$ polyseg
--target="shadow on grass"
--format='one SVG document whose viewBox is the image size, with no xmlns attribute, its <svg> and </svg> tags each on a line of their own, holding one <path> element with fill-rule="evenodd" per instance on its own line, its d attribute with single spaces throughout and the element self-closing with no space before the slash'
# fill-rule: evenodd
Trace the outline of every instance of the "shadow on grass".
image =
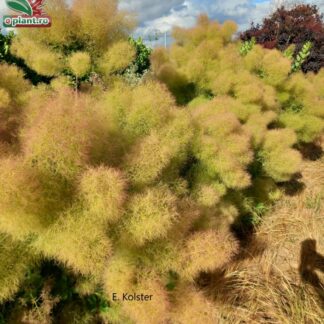
<svg viewBox="0 0 324 324">
<path fill-rule="evenodd" d="M 294 196 L 299 194 L 303 192 L 304 191 L 306 187 L 304 183 L 302 181 L 302 175 L 301 173 L 297 173 L 290 181 L 283 183 L 279 184 L 279 187 L 283 189 L 286 195 L 290 196 Z"/>
<path fill-rule="evenodd" d="M 302 144 L 300 148 L 299 149 L 303 156 L 303 158 L 312 161 L 316 161 L 322 158 L 323 156 L 323 150 L 320 144 L 314 143 L 308 143 L 306 144 Z"/>
<path fill-rule="evenodd" d="M 307 239 L 301 243 L 300 263 L 299 270 L 300 275 L 303 282 L 307 283 L 313 286 L 321 299 L 324 303 L 324 282 L 322 282 L 320 278 L 316 272 L 317 271 L 324 273 L 324 256 L 316 251 L 316 241 L 312 239 Z"/>
</svg>

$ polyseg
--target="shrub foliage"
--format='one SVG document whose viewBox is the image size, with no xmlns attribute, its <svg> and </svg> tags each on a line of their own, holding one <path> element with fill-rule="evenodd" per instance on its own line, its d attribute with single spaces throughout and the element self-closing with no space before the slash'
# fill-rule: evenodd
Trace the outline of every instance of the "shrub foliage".
<svg viewBox="0 0 324 324">
<path fill-rule="evenodd" d="M 68 323 L 90 323 L 96 320 L 112 323 L 180 323 L 215 322 L 215 307 L 195 284 L 203 273 L 223 270 L 239 250 L 239 243 L 230 230 L 231 225 L 245 216 L 262 216 L 263 207 L 281 196 L 278 184 L 292 179 L 301 169 L 301 155 L 297 150 L 298 144 L 315 140 L 323 131 L 323 70 L 316 75 L 290 74 L 290 61 L 278 51 L 265 49 L 258 45 L 244 56 L 239 55 L 240 44 L 231 40 L 237 25 L 229 21 L 221 25 L 201 15 L 195 28 L 187 29 L 176 28 L 174 32 L 175 43 L 169 50 L 157 49 L 152 55 L 152 72 L 137 85 L 131 85 L 115 72 L 124 69 L 135 56 L 125 38 L 125 15 L 117 11 L 116 3 L 110 0 L 76 1 L 70 10 L 59 0 L 49 3 L 48 13 L 59 22 L 51 29 L 19 34 L 12 48 L 33 68 L 53 78 L 51 85 L 41 85 L 31 88 L 18 68 L 4 64 L 0 65 L 0 245 L 0 302 L 7 302 L 4 313 L 6 317 L 37 316 L 30 310 L 36 307 L 38 316 L 47 309 L 53 320 Z M 68 64 L 76 77 L 82 78 L 92 64 L 106 73 L 104 83 L 93 82 L 92 86 L 77 89 L 69 86 L 60 72 Z M 153 295 L 148 301 L 121 301 L 124 293 Z M 33 275 L 24 275 L 25 269 L 34 270 Z M 99 10 L 108 5 L 110 10 Z M 94 25 L 93 14 L 98 18 Z"/>
</svg>

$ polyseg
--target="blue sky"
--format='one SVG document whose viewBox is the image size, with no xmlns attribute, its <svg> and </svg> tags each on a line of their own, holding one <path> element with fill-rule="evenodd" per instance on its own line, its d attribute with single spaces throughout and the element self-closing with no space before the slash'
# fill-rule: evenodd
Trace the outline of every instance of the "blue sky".
<svg viewBox="0 0 324 324">
<path fill-rule="evenodd" d="M 166 32 L 169 36 L 171 28 L 176 25 L 184 27 L 189 27 L 194 24 L 199 13 L 203 12 L 207 12 L 210 17 L 221 22 L 227 19 L 231 19 L 237 22 L 240 30 L 244 30 L 250 25 L 252 21 L 257 22 L 261 22 L 264 17 L 271 13 L 274 9 L 282 4 L 290 5 L 292 2 L 291 0 L 120 0 L 120 6 L 121 8 L 133 11 L 138 13 L 139 27 L 135 33 L 146 38 L 158 31 L 162 34 Z M 324 0 L 306 0 L 299 2 L 315 4 L 324 12 Z"/>
<path fill-rule="evenodd" d="M 147 38 L 157 32 L 170 34 L 170 30 L 175 26 L 189 27 L 194 24 L 198 15 L 203 12 L 207 13 L 211 18 L 222 22 L 227 19 L 231 19 L 237 22 L 241 30 L 247 28 L 252 21 L 259 22 L 267 15 L 271 13 L 275 8 L 281 4 L 289 4 L 293 0 L 120 0 L 120 8 L 136 12 L 139 24 L 139 26 L 135 33 L 140 36 Z M 318 5 L 323 13 L 324 11 L 324 0 L 303 0 L 305 1 L 296 0 L 299 2 L 310 3 Z M 5 0 L 0 0 L 0 17 L 6 9 Z"/>
</svg>

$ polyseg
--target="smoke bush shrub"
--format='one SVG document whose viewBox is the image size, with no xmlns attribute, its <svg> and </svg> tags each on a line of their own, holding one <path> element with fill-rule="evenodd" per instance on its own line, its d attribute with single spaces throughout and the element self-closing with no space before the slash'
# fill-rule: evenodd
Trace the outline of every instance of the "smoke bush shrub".
<svg viewBox="0 0 324 324">
<path fill-rule="evenodd" d="M 125 192 L 126 184 L 124 179 L 117 170 L 100 167 L 95 169 L 90 169 L 83 174 L 80 184 L 80 190 L 82 199 L 89 213 L 98 219 L 102 218 L 103 222 L 114 223 L 119 220 L 122 215 L 122 207 L 126 196 Z"/>
<path fill-rule="evenodd" d="M 32 243 L 33 248 L 42 255 L 48 258 L 52 258 L 56 259 L 70 267 L 77 273 L 87 275 L 100 276 L 104 268 L 106 259 L 108 258 L 112 251 L 110 239 L 105 234 L 105 229 L 101 222 L 96 222 L 88 215 L 84 215 L 77 210 L 68 210 L 42 234 Z"/>
<path fill-rule="evenodd" d="M 139 245 L 143 245 L 148 241 L 152 241 L 156 239 L 165 237 L 172 226 L 177 217 L 176 204 L 176 199 L 169 190 L 162 188 L 153 188 L 155 189 L 150 189 L 140 195 L 135 195 L 131 200 L 126 215 L 129 216 L 125 219 L 125 223 L 124 225 L 126 232 L 130 234 L 129 240 L 134 240 L 135 244 Z"/>
<path fill-rule="evenodd" d="M 143 278 L 134 286 L 135 291 L 140 291 L 147 295 L 155 296 L 157 297 L 144 303 L 143 301 L 136 301 L 132 303 L 125 303 L 124 308 L 125 314 L 135 322 L 151 323 L 158 322 L 162 323 L 167 321 L 169 318 L 169 309 L 170 303 L 167 292 L 163 284 L 159 280 L 155 278 L 147 277 L 148 278 Z"/>
<path fill-rule="evenodd" d="M 200 231 L 193 234 L 187 239 L 183 251 L 181 251 L 182 260 L 178 272 L 185 278 L 193 281 L 196 276 L 201 272 L 212 272 L 212 271 L 220 268 L 230 260 L 233 252 L 237 250 L 237 243 L 231 237 L 227 237 L 222 233 L 218 233 L 212 230 L 207 231 Z"/>
<path fill-rule="evenodd" d="M 2 63 L 0 66 L 0 117 L 0 143 L 8 143 L 13 144 L 16 142 L 17 134 L 21 119 L 21 110 L 24 105 L 26 92 L 30 89 L 29 83 L 23 79 L 23 73 L 16 67 Z"/>
<path fill-rule="evenodd" d="M 111 74 L 115 73 L 120 72 L 126 69 L 130 63 L 134 60 L 135 56 L 135 50 L 133 46 L 127 41 L 122 41 L 124 42 L 119 42 L 115 44 L 104 54 L 101 64 L 101 68 L 104 74 L 109 76 Z"/>
<path fill-rule="evenodd" d="M 76 52 L 70 57 L 69 62 L 70 67 L 73 73 L 76 77 L 83 77 L 90 69 L 91 59 L 89 55 L 89 54 L 81 52 Z"/>
<path fill-rule="evenodd" d="M 29 66 L 38 73 L 45 76 L 57 76 L 64 67 L 63 58 L 59 54 L 52 51 L 42 44 L 35 44 L 33 40 L 21 38 L 21 39 L 16 38 L 11 47 L 11 52 L 16 56 L 24 59 L 27 65 Z"/>
<path fill-rule="evenodd" d="M 21 160 L 10 158 L 2 159 L 0 170 L 1 186 L 0 192 L 1 194 L 1 200 L 0 207 L 2 211 L 0 218 L 0 228 L 5 232 L 10 234 L 17 239 L 25 238 L 28 234 L 41 232 L 51 221 L 50 201 L 47 200 L 45 189 L 38 177 L 37 171 L 27 166 Z M 29 189 L 25 190 L 27 186 Z"/>
<path fill-rule="evenodd" d="M 217 319 L 216 314 L 217 310 L 215 306 L 212 302 L 207 299 L 202 292 L 198 290 L 195 286 L 192 285 L 180 286 L 175 292 L 174 301 L 174 308 L 171 317 L 172 323 L 193 323 L 202 321 L 204 323 L 211 324 L 218 320 Z"/>
<path fill-rule="evenodd" d="M 86 40 L 94 33 L 99 33 L 89 44 L 70 51 L 62 45 L 70 36 L 63 27 L 56 26 L 61 38 L 49 31 L 31 31 L 35 41 L 45 46 L 47 37 L 58 43 L 57 53 L 69 52 L 75 75 L 83 75 L 78 63 L 90 60 L 99 61 L 107 53 L 108 83 L 74 90 L 63 80 L 55 79 L 51 85 L 40 85 L 31 89 L 17 68 L 1 65 L 0 83 L 1 125 L 7 124 L 11 116 L 19 119 L 14 133 L 15 141 L 9 141 L 6 132 L 0 133 L 0 232 L 2 236 L 0 256 L 10 254 L 10 258 L 0 258 L 0 300 L 14 299 L 21 283 L 21 276 L 31 260 L 51 260 L 66 270 L 74 281 L 61 295 L 60 305 L 53 308 L 53 321 L 66 318 L 80 322 L 98 320 L 121 323 L 216 323 L 215 306 L 196 285 L 204 274 L 223 271 L 239 251 L 239 244 L 230 227 L 244 216 L 261 218 L 269 204 L 280 197 L 279 183 L 289 181 L 301 170 L 302 157 L 296 148 L 300 142 L 310 142 L 320 136 L 323 129 L 323 73 L 305 76 L 301 73 L 290 75 L 290 61 L 278 51 L 264 49 L 257 45 L 243 57 L 239 52 L 240 44 L 232 41 L 235 25 L 231 21 L 221 25 L 203 16 L 199 18 L 198 25 L 191 29 L 175 29 L 176 42 L 169 50 L 157 49 L 152 56 L 152 72 L 140 85 L 130 86 L 114 73 L 126 66 L 114 51 L 119 47 L 126 48 L 121 30 L 118 34 L 118 41 L 103 39 L 102 27 L 106 33 L 116 27 L 102 25 L 107 17 L 100 17 L 98 27 L 81 8 L 88 8 L 90 2 L 76 1 L 81 6 L 72 8 L 82 39 Z M 137 292 L 154 296 L 147 302 L 123 302 L 112 297 L 115 292 L 120 300 L 124 292 L 130 295 Z M 56 1 L 49 13 L 55 14 L 65 3 Z M 93 8 L 99 9 L 107 1 L 97 0 Z M 17 76 L 21 89 L 16 89 L 13 76 Z M 90 308 L 80 302 L 91 297 Z M 27 252 L 20 258 L 20 248 Z M 116 15 L 119 24 L 123 16 Z M 17 269 L 13 275 L 9 269 Z"/>
<path fill-rule="evenodd" d="M 187 102 L 187 94 L 178 90 L 191 84 L 193 89 L 191 99 L 217 97 L 219 107 L 225 104 L 219 101 L 221 96 L 226 96 L 227 106 L 244 124 L 249 124 L 249 118 L 256 118 L 253 114 L 263 114 L 273 111 L 276 115 L 271 122 L 276 123 L 277 127 L 286 127 L 294 129 L 297 133 L 299 142 L 312 142 L 323 131 L 323 95 L 321 90 L 323 83 L 323 75 L 321 71 L 316 75 L 309 74 L 305 77 L 300 73 L 290 75 L 291 61 L 278 51 L 265 49 L 258 45 L 254 46 L 245 56 L 239 56 L 239 47 L 223 38 L 223 31 L 226 26 L 222 27 L 216 23 L 201 18 L 198 22 L 198 26 L 188 30 L 180 29 L 175 30 L 174 35 L 176 41 L 169 51 L 162 49 L 156 50 L 152 55 L 152 67 L 156 77 L 166 84 L 171 92 L 176 96 L 179 103 Z M 216 46 L 217 43 L 218 48 L 208 51 L 205 46 Z M 229 101 L 229 97 L 235 99 Z"/>
<path fill-rule="evenodd" d="M 25 275 L 29 268 L 33 267 L 37 260 L 36 259 L 28 248 L 25 242 L 21 242 L 13 240 L 8 235 L 2 234 L 0 236 L 0 274 L 1 272 L 0 281 L 0 303 L 8 300 L 19 290 L 20 286 L 24 279 Z"/>
<path fill-rule="evenodd" d="M 134 20 L 132 16 L 125 12 L 118 10 L 118 0 L 95 0 L 90 3 L 82 0 L 75 0 L 70 7 L 63 0 L 54 0 L 45 4 L 44 10 L 52 18 L 52 27 L 45 30 L 36 31 L 32 30 L 28 31 L 22 30 L 11 40 L 10 50 L 11 54 L 20 65 L 24 67 L 27 77 L 33 76 L 32 81 L 36 83 L 42 80 L 41 75 L 49 83 L 55 78 L 65 76 L 78 88 L 81 82 L 93 83 L 93 76 L 99 77 L 101 82 L 109 83 L 112 77 L 122 77 L 128 67 L 132 66 L 138 62 L 149 67 L 149 61 L 147 57 L 151 51 L 143 44 L 139 44 L 129 38 L 129 33 L 134 26 Z M 139 80 L 145 71 L 142 69 L 137 71 Z M 96 23 L 92 20 L 96 16 Z M 148 51 L 146 58 L 144 51 Z M 26 64 L 31 71 L 26 69 Z M 90 69 L 93 75 L 89 75 Z M 36 76 L 32 75 L 31 70 Z"/>
<path fill-rule="evenodd" d="M 54 99 L 46 104 L 49 104 L 41 110 L 28 127 L 25 128 L 22 133 L 22 144 L 26 160 L 29 164 L 34 166 L 44 174 L 53 175 L 67 179 L 73 179 L 80 171 L 86 167 L 90 146 L 93 139 L 90 128 L 91 121 L 86 115 L 92 113 L 88 106 L 91 103 L 84 100 L 74 99 L 71 92 L 62 92 Z M 67 115 L 73 116 L 73 120 L 68 120 Z"/>
</svg>

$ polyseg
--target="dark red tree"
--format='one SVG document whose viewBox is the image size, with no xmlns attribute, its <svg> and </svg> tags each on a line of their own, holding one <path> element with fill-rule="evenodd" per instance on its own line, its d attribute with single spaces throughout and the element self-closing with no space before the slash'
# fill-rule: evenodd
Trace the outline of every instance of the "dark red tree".
<svg viewBox="0 0 324 324">
<path fill-rule="evenodd" d="M 276 48 L 283 51 L 292 44 L 296 45 L 294 56 L 296 56 L 306 42 L 311 41 L 313 45 L 311 53 L 307 60 L 303 64 L 302 69 L 305 73 L 309 71 L 313 71 L 318 72 L 324 65 L 324 31 L 323 14 L 320 13 L 318 6 L 301 4 L 296 6 L 289 10 L 283 6 L 279 8 L 268 17 L 263 20 L 262 24 L 252 24 L 249 30 L 241 33 L 240 38 L 244 41 L 255 38 L 257 43 L 269 49 Z"/>
</svg>

